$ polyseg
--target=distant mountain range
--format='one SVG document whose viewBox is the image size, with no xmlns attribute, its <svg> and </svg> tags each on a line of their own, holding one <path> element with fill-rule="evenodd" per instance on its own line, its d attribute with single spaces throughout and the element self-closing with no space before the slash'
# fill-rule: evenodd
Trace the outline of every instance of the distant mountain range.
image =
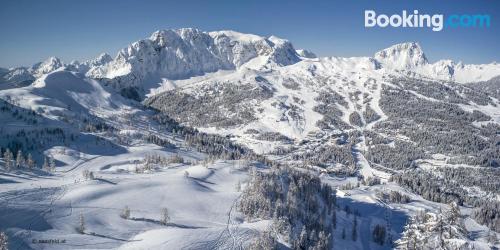
<svg viewBox="0 0 500 250">
<path fill-rule="evenodd" d="M 204 32 L 196 29 L 186 28 L 175 30 L 162 30 L 154 32 L 149 38 L 138 41 L 119 51 L 114 59 L 107 54 L 101 54 L 97 58 L 83 62 L 74 61 L 66 64 L 54 56 L 30 67 L 22 67 L 7 69 L 0 69 L 0 83 L 21 84 L 28 84 L 42 75 L 63 67 L 86 74 L 89 78 L 105 78 L 112 79 L 117 78 L 127 82 L 122 85 L 142 87 L 147 82 L 151 84 L 161 82 L 160 78 L 181 79 L 221 70 L 233 70 L 246 67 L 253 68 L 291 65 L 301 61 L 305 61 L 318 57 L 313 53 L 307 50 L 296 50 L 289 41 L 272 36 L 267 38 L 255 35 L 229 31 Z M 352 61 L 358 60 L 360 64 L 366 61 L 371 61 L 370 69 L 374 70 L 395 71 L 412 75 L 421 75 L 429 78 L 454 81 L 462 83 L 484 81 L 500 75 L 500 65 L 496 62 L 480 65 L 457 63 L 450 60 L 440 60 L 434 63 L 429 63 L 422 49 L 418 43 L 410 42 L 394 45 L 378 52 L 372 57 L 348 58 Z M 342 58 L 332 57 L 341 60 L 346 60 Z"/>
<path fill-rule="evenodd" d="M 328 249 L 331 244 L 340 249 L 410 249 L 490 249 L 500 246 L 496 238 L 500 228 L 500 182 L 500 64 L 467 65 L 446 60 L 430 63 L 419 44 L 413 42 L 398 44 L 378 52 L 372 57 L 319 57 L 307 50 L 298 50 L 287 40 L 228 31 L 204 32 L 196 29 L 160 30 L 121 50 L 114 59 L 105 53 L 90 61 L 65 63 L 55 57 L 29 67 L 0 69 L 0 146 L 1 195 L 7 202 L 0 203 L 0 228 L 8 233 L 17 248 L 39 247 L 30 238 L 68 237 L 74 245 L 54 244 L 59 250 L 74 247 L 140 249 L 234 249 L 238 248 L 271 249 L 278 244 L 295 249 Z M 43 219 L 19 220 L 19 211 L 38 211 Z M 22 154 L 27 154 L 30 163 L 26 165 Z M 33 167 L 35 160 L 44 170 Z M 102 238 L 114 239 L 103 243 Z"/>
</svg>

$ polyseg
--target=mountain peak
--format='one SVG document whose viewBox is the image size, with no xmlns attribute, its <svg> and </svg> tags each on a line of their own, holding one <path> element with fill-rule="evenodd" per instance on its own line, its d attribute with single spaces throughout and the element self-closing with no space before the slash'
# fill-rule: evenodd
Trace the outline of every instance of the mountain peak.
<svg viewBox="0 0 500 250">
<path fill-rule="evenodd" d="M 300 57 L 307 58 L 317 58 L 316 54 L 315 54 L 312 52 L 308 50 L 304 49 L 299 49 L 295 51 L 297 52 L 297 53 Z"/>
<path fill-rule="evenodd" d="M 94 59 L 89 61 L 89 65 L 90 63 L 92 67 L 93 66 L 103 65 L 112 61 L 113 59 L 109 54 L 105 53 L 101 53 L 99 56 Z"/>
<path fill-rule="evenodd" d="M 399 69 L 410 69 L 428 64 L 427 59 L 421 47 L 418 43 L 414 42 L 407 42 L 394 45 L 390 47 L 380 51 L 375 54 L 375 59 L 384 65 L 392 68 Z"/>
<path fill-rule="evenodd" d="M 235 41 L 248 42 L 252 42 L 261 41 L 265 40 L 265 38 L 257 35 L 251 34 L 247 34 L 231 30 L 220 30 L 222 31 L 217 31 L 209 32 L 210 36 L 211 36 L 215 39 L 218 37 L 227 37 L 231 40 Z"/>
<path fill-rule="evenodd" d="M 132 85 L 136 85 L 143 80 L 157 81 L 161 78 L 177 79 L 186 78 L 220 70 L 236 69 L 258 57 L 264 60 L 256 60 L 263 63 L 271 62 L 281 66 L 297 63 L 300 59 L 290 41 L 272 36 L 268 38 L 250 34 L 241 33 L 229 30 L 209 32 L 205 32 L 194 28 L 156 30 L 149 38 L 140 40 L 121 50 L 113 62 L 94 69 L 87 75 L 98 78 L 111 78 L 129 76 L 133 81 Z"/>
<path fill-rule="evenodd" d="M 36 64 L 31 67 L 30 71 L 37 77 L 41 76 L 42 75 L 53 71 L 64 66 L 63 62 L 58 58 L 56 57 L 49 57 L 44 61 Z"/>
</svg>

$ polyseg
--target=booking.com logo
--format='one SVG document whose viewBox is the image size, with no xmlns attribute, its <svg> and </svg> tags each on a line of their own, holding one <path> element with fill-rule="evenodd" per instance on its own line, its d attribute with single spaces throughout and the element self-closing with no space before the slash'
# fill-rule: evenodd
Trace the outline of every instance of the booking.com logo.
<svg viewBox="0 0 500 250">
<path fill-rule="evenodd" d="M 408 14 L 406 10 L 403 10 L 401 15 L 395 14 L 390 16 L 383 14 L 378 14 L 373 10 L 365 10 L 365 27 L 389 27 L 387 26 L 396 27 L 425 28 L 425 27 L 432 28 L 433 31 L 442 31 L 444 27 L 457 28 L 461 28 L 490 27 L 491 20 L 490 15 L 480 14 L 475 14 L 471 15 L 467 14 L 454 14 L 450 15 L 445 19 L 444 14 L 436 14 L 432 15 L 426 14 L 419 14 L 419 10 L 414 10 L 412 14 Z"/>
</svg>

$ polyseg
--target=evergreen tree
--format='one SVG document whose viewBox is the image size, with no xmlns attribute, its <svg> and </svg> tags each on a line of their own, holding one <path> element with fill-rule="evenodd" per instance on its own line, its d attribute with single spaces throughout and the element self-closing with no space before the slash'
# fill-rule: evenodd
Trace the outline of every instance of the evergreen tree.
<svg viewBox="0 0 500 250">
<path fill-rule="evenodd" d="M 490 230 L 488 233 L 488 238 L 487 238 L 489 243 L 493 245 L 495 245 L 499 243 L 497 235 L 495 232 Z"/>
<path fill-rule="evenodd" d="M 235 187 L 237 192 L 240 192 L 241 190 L 241 183 L 242 182 L 238 181 Z"/>
<path fill-rule="evenodd" d="M 128 206 L 125 206 L 121 213 L 120 212 L 120 217 L 124 219 L 129 219 L 130 217 L 130 210 Z"/>
<path fill-rule="evenodd" d="M 55 172 L 55 166 L 56 168 L 55 160 L 51 155 L 49 158 L 49 162 L 50 172 Z"/>
<path fill-rule="evenodd" d="M 308 245 L 308 237 L 307 233 L 306 228 L 307 227 L 303 226 L 298 240 L 299 242 L 299 247 L 302 249 L 306 249 Z"/>
<path fill-rule="evenodd" d="M 80 214 L 79 216 L 79 220 L 77 229 L 78 233 L 83 234 L 84 234 L 85 230 L 85 220 L 83 214 Z"/>
<path fill-rule="evenodd" d="M 8 147 L 5 152 L 3 157 L 5 162 L 5 167 L 6 171 L 11 171 L 13 167 L 13 155 L 9 149 Z"/>
<path fill-rule="evenodd" d="M 322 249 L 331 249 L 331 245 L 330 241 L 331 235 L 329 234 L 327 235 L 326 236 L 322 230 L 319 234 L 318 239 L 318 241 L 315 247 L 315 249 L 321 250 Z"/>
<path fill-rule="evenodd" d="M 168 225 L 168 224 L 170 220 L 169 212 L 167 208 L 162 208 L 161 211 L 161 216 L 160 223 L 163 225 Z"/>
<path fill-rule="evenodd" d="M 0 250 L 8 250 L 8 237 L 4 232 L 0 232 Z"/>
<path fill-rule="evenodd" d="M 29 169 L 33 169 L 35 167 L 35 163 L 32 157 L 31 153 L 29 153 L 26 161 L 26 164 Z"/>
<path fill-rule="evenodd" d="M 18 152 L 16 158 L 16 167 L 19 168 L 24 167 L 25 165 L 25 160 L 24 158 L 21 150 L 18 150 Z"/>
<path fill-rule="evenodd" d="M 460 211 L 458 206 L 457 203 L 453 202 L 450 204 L 450 208 L 445 214 L 446 219 L 447 223 L 452 224 L 457 224 L 458 221 L 460 217 Z"/>
<path fill-rule="evenodd" d="M 278 243 L 275 236 L 270 233 L 272 232 L 267 231 L 262 233 L 248 246 L 248 250 L 274 250 L 278 249 Z"/>
<path fill-rule="evenodd" d="M 50 172 L 51 169 L 50 168 L 49 162 L 47 157 L 44 157 L 44 162 L 42 166 L 42 169 L 46 171 L 46 172 Z"/>
</svg>

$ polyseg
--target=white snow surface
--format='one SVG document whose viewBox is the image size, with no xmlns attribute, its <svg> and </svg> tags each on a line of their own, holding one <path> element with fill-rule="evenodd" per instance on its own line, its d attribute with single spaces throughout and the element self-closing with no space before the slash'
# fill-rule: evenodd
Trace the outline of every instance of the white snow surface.
<svg viewBox="0 0 500 250">
<path fill-rule="evenodd" d="M 256 109 L 264 109 L 253 123 L 225 129 L 203 127 L 198 129 L 208 132 L 234 135 L 238 141 L 260 153 L 266 153 L 281 145 L 275 142 L 260 141 L 244 133 L 248 129 L 269 132 L 278 132 L 292 139 L 292 144 L 297 145 L 302 140 L 324 135 L 315 123 L 324 117 L 312 109 L 318 104 L 315 99 L 321 91 L 335 91 L 346 100 L 347 106 L 337 105 L 344 114 L 342 120 L 348 124 L 351 112 L 362 112 L 369 106 L 381 117 L 377 122 L 387 118 L 378 105 L 382 84 L 388 84 L 388 77 L 407 75 L 462 82 L 483 81 L 500 74 L 500 66 L 496 63 L 481 65 L 466 65 L 449 61 L 428 62 L 418 43 L 399 44 L 377 53 L 372 57 L 329 57 L 317 58 L 295 50 L 289 41 L 272 36 L 268 38 L 231 31 L 204 32 L 194 29 L 156 31 L 150 38 L 139 41 L 120 51 L 114 59 L 105 54 L 84 63 L 73 62 L 66 65 L 55 57 L 29 68 L 0 70 L 2 81 L 0 85 L 32 79 L 33 84 L 19 88 L 13 85 L 0 91 L 0 98 L 7 99 L 23 108 L 36 111 L 54 125 L 69 120 L 66 125 L 78 128 L 78 117 L 85 114 L 97 116 L 118 129 L 120 135 L 130 135 L 131 141 L 117 149 L 110 145 L 92 141 L 84 145 L 60 145 L 46 150 L 43 154 L 52 156 L 59 162 L 54 175 L 37 176 L 30 172 L 0 175 L 0 228 L 13 236 L 14 248 L 42 249 L 48 247 L 32 240 L 63 239 L 68 243 L 50 245 L 50 249 L 131 249 L 238 248 L 266 229 L 270 221 L 246 222 L 234 208 L 240 194 L 235 187 L 238 182 L 245 184 L 248 174 L 237 161 L 219 161 L 203 166 L 196 163 L 207 156 L 187 146 L 182 139 L 175 138 L 152 120 L 150 113 L 94 78 L 123 79 L 122 86 L 142 86 L 147 96 L 173 90 L 196 94 L 205 86 L 218 82 L 237 82 L 242 79 L 253 84 L 267 84 L 274 88 L 273 98 L 254 105 Z M 383 223 L 384 216 L 390 217 L 394 227 L 393 234 L 398 235 L 408 216 L 424 209 L 435 213 L 447 206 L 427 201 L 388 181 L 390 174 L 373 168 L 362 153 L 367 148 L 362 138 L 354 148 L 360 173 L 365 177 L 379 176 L 385 184 L 341 190 L 340 205 L 351 204 L 360 210 L 360 240 L 354 243 L 349 239 L 341 239 L 340 230 L 336 230 L 334 241 L 339 249 L 387 249 L 372 242 L 370 236 L 374 225 Z M 135 173 L 146 155 L 153 153 L 169 157 L 177 154 L 193 164 L 173 164 L 156 167 L 152 172 Z M 397 190 L 412 197 L 410 204 L 387 204 L 375 195 L 380 190 Z M 170 150 L 136 139 L 145 134 L 153 134 L 176 143 L 179 147 Z M 31 125 L 2 117 L 2 129 L 15 131 L 22 127 L 46 126 L 46 123 Z M 322 174 L 322 181 L 339 188 L 348 182 L 357 183 L 356 178 L 339 178 Z M 487 229 L 468 219 L 466 226 L 477 233 L 480 242 Z M 338 228 L 351 226 L 352 218 L 340 210 L 338 214 Z M 167 207 L 172 221 L 166 225 L 159 224 L 160 210 Z M 297 105 L 301 119 L 294 119 L 283 106 Z M 76 231 L 80 214 L 84 216 L 86 228 L 83 235 Z M 81 172 L 85 170 L 93 171 L 97 179 L 84 181 Z M 131 219 L 124 219 L 118 216 L 126 205 L 131 209 Z M 488 106 L 489 114 L 498 122 L 498 109 Z M 352 128 L 361 131 L 373 128 L 374 122 Z M 476 105 L 464 105 L 464 109 L 484 109 Z M 287 87 L 292 81 L 298 83 L 298 89 Z M 264 78 L 268 83 L 257 82 L 256 76 Z M 357 92 L 358 99 L 350 97 Z"/>
</svg>

